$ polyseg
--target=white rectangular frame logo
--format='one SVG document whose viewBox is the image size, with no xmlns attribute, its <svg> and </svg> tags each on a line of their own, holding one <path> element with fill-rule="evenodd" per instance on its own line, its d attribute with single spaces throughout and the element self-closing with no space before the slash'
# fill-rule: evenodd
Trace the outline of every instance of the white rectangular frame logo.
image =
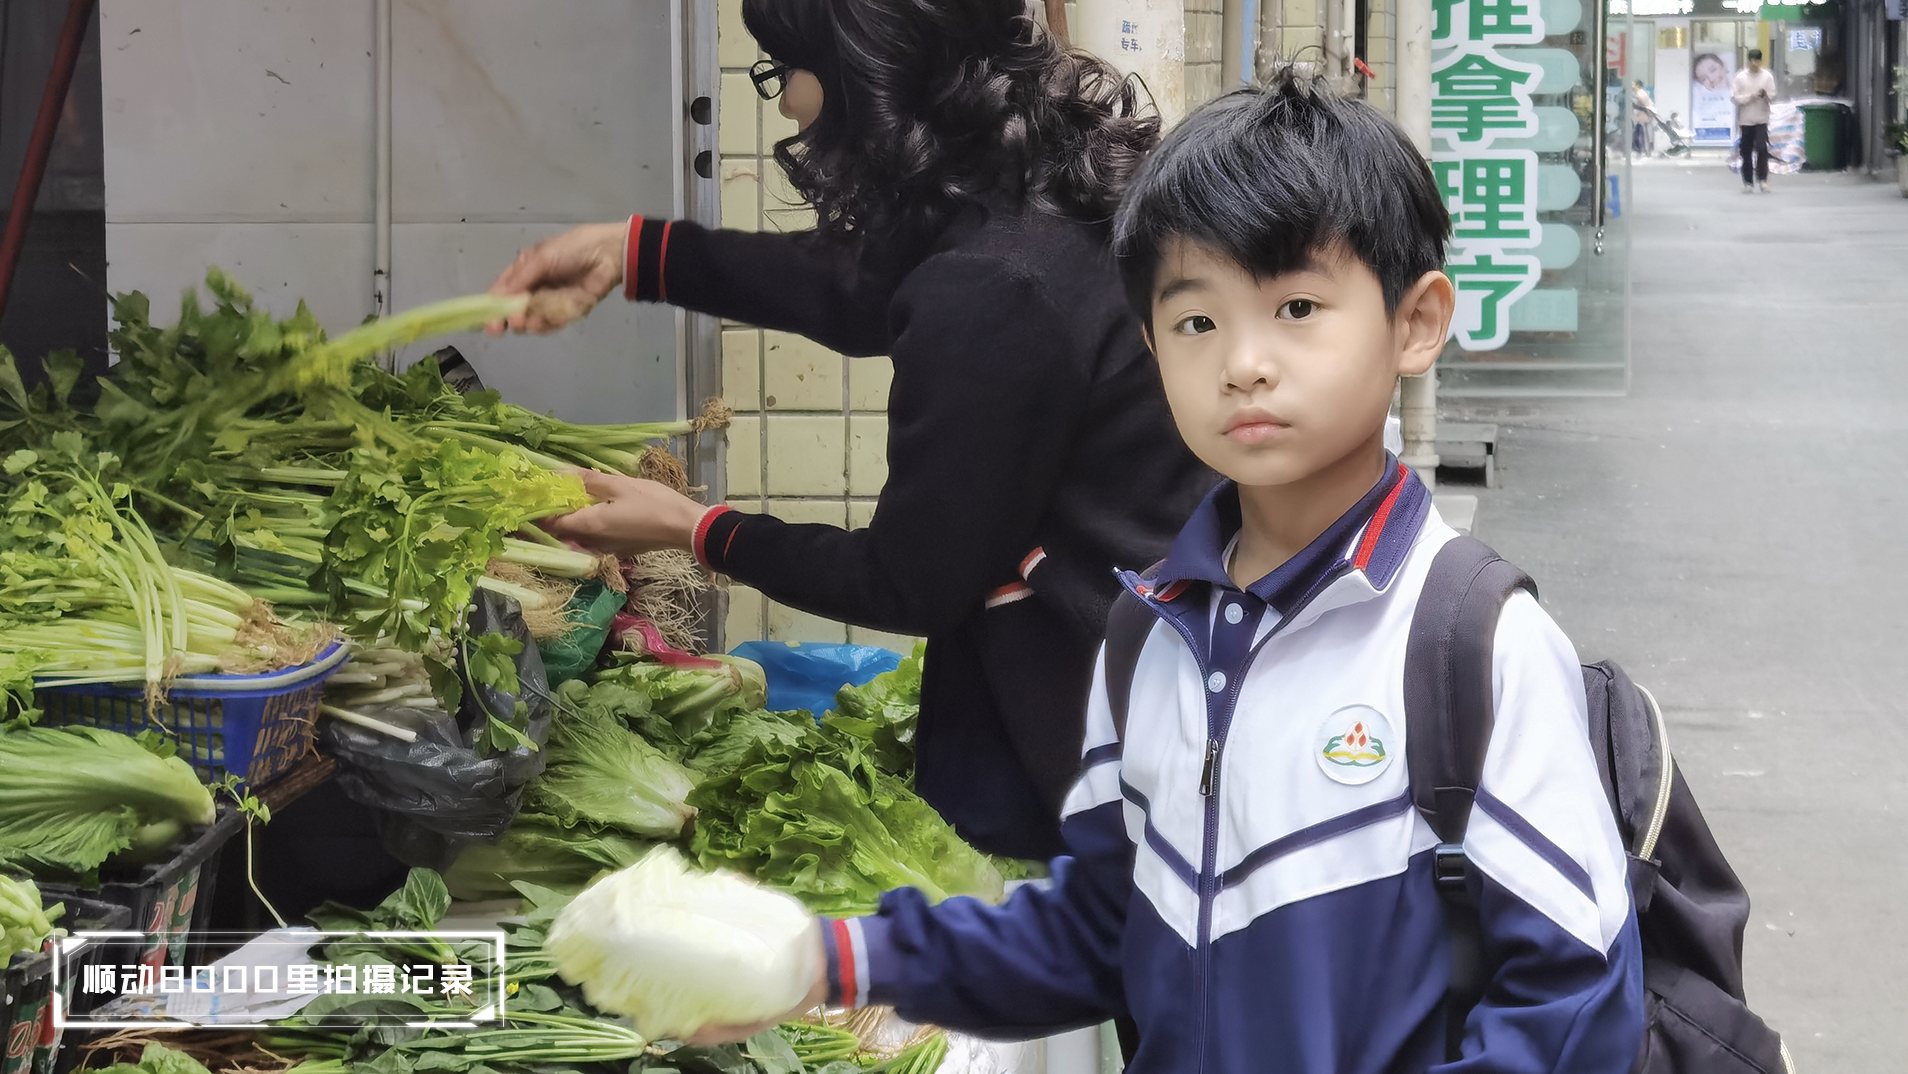
<svg viewBox="0 0 1908 1074">
<path fill-rule="evenodd" d="M 312 1028 L 348 1029 L 382 1025 L 416 1028 L 480 1028 L 480 1024 L 502 1022 L 505 1014 L 504 986 L 507 963 L 505 936 L 501 930 L 327 930 L 313 929 L 297 931 L 302 946 L 318 946 L 330 938 L 366 940 L 430 939 L 452 941 L 482 940 L 491 944 L 495 970 L 484 982 L 490 994 L 466 1021 L 427 1020 L 409 1021 L 369 1019 L 353 1022 L 325 1023 Z M 200 1022 L 168 1018 L 125 1020 L 96 1020 L 85 1017 L 68 1017 L 62 986 L 67 969 L 67 959 L 95 941 L 130 940 L 145 943 L 154 933 L 135 930 L 73 932 L 53 946 L 51 1000 L 54 1026 L 63 1032 L 68 1026 L 98 1029 L 184 1029 L 189 1028 L 256 1029 L 282 1028 L 282 1022 Z M 258 938 L 252 934 L 229 932 L 164 932 L 170 939 L 184 936 L 244 938 L 247 942 Z M 190 970 L 212 968 L 210 964 Z M 321 991 L 315 995 L 339 994 Z"/>
</svg>

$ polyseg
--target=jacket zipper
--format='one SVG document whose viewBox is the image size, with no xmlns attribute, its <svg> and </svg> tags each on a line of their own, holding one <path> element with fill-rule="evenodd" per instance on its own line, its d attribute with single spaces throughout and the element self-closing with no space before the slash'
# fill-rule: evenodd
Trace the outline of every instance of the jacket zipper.
<svg viewBox="0 0 1908 1074">
<path fill-rule="evenodd" d="M 1217 833 L 1219 816 L 1220 764 L 1231 719 L 1220 725 L 1208 709 L 1208 734 L 1199 789 L 1205 800 L 1204 832 L 1198 889 L 1200 904 L 1198 917 L 1196 955 L 1199 978 L 1199 1071 L 1205 1071 L 1208 1050 L 1211 979 L 1210 941 L 1212 908 L 1219 889 L 1216 867 Z M 1246 674 L 1263 648 L 1324 590 L 1352 569 L 1342 561 L 1318 581 L 1248 652 L 1227 686 L 1226 712 L 1234 712 Z M 1173 614 L 1162 615 L 1180 634 L 1195 657 L 1199 649 L 1191 631 Z M 1158 606 L 1148 599 L 1146 604 L 1159 614 Z"/>
<path fill-rule="evenodd" d="M 1211 714 L 1208 709 L 1208 735 L 1199 791 L 1205 798 L 1204 838 L 1197 892 L 1200 904 L 1195 952 L 1199 979 L 1198 1020 L 1198 1067 L 1203 1072 L 1206 1062 L 1209 1009 L 1209 960 L 1207 952 L 1210 924 L 1210 899 L 1208 895 L 1208 877 L 1213 871 L 1216 854 L 1217 788 L 1217 764 L 1222 745 L 1216 736 Z M 1200 650 L 1192 633 L 1174 614 L 1161 614 L 1157 605 L 1147 598 L 1146 605 L 1179 633 L 1196 660 Z"/>
<path fill-rule="evenodd" d="M 1196 950 L 1200 977 L 1200 1001 L 1199 1071 L 1205 1071 L 1209 1042 L 1209 1017 L 1212 980 L 1211 939 L 1211 917 L 1219 886 L 1216 862 L 1220 796 L 1220 762 L 1231 719 L 1219 724 L 1209 714 L 1209 731 L 1201 788 L 1205 801 L 1204 832 L 1199 896 L 1200 902 Z M 1243 681 L 1259 653 L 1289 620 L 1288 616 L 1271 629 L 1265 637 L 1251 647 L 1228 684 L 1224 712 L 1234 713 Z"/>
</svg>

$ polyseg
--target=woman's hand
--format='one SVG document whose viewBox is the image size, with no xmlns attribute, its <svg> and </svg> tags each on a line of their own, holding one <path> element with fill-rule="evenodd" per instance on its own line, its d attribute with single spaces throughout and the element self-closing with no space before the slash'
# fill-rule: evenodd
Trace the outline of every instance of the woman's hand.
<svg viewBox="0 0 1908 1074">
<path fill-rule="evenodd" d="M 546 333 L 555 331 L 588 314 L 595 305 L 623 281 L 627 222 L 583 225 L 521 251 L 514 263 L 501 274 L 488 291 L 500 295 L 529 294 L 530 302 L 523 313 L 485 327 L 493 336 L 505 331 Z"/>
<path fill-rule="evenodd" d="M 807 995 L 796 1008 L 772 1019 L 751 1025 L 721 1026 L 707 1026 L 693 1034 L 685 1043 L 702 1047 L 710 1047 L 722 1044 L 743 1042 L 762 1032 L 784 1023 L 798 1020 L 825 1003 L 827 999 L 828 985 L 825 954 L 822 949 L 821 925 L 818 920 L 811 931 L 810 942 L 814 951 L 814 963 L 817 967 L 816 974 Z"/>
<path fill-rule="evenodd" d="M 542 520 L 539 525 L 550 534 L 600 554 L 631 555 L 665 549 L 693 551 L 694 530 L 707 508 L 702 504 L 657 482 L 579 469 L 578 474 L 595 503 L 571 513 Z"/>
</svg>

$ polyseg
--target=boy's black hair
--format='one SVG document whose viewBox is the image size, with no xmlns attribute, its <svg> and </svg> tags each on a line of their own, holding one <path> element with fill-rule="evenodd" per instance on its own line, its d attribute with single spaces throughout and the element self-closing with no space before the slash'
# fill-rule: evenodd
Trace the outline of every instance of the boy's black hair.
<svg viewBox="0 0 1908 1074">
<path fill-rule="evenodd" d="M 1747 53 L 1747 59 L 1759 61 L 1764 58 L 1763 51 L 1759 48 L 1750 48 Z"/>
<path fill-rule="evenodd" d="M 1379 277 L 1388 315 L 1424 274 L 1442 268 L 1450 221 L 1441 192 L 1426 161 L 1397 127 L 1363 101 L 1336 96 L 1321 79 L 1285 70 L 1261 88 L 1233 91 L 1197 109 L 1166 137 L 1129 188 L 1115 217 L 1111 242 L 1131 308 L 1149 327 L 1156 272 L 1164 247 L 1173 239 L 1189 239 L 1211 247 L 1261 279 L 1304 268 L 1312 256 L 1340 243 Z"/>
</svg>

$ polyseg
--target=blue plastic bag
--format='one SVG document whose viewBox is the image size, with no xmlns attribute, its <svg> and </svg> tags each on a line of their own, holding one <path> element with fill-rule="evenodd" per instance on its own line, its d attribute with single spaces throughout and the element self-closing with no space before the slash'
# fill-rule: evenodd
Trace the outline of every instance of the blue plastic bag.
<svg viewBox="0 0 1908 1074">
<path fill-rule="evenodd" d="M 880 647 L 841 644 L 750 641 L 735 646 L 730 654 L 750 659 L 763 667 L 768 683 L 766 708 L 775 711 L 804 709 L 817 716 L 833 709 L 836 693 L 845 685 L 859 686 L 899 666 L 902 655 Z"/>
</svg>

